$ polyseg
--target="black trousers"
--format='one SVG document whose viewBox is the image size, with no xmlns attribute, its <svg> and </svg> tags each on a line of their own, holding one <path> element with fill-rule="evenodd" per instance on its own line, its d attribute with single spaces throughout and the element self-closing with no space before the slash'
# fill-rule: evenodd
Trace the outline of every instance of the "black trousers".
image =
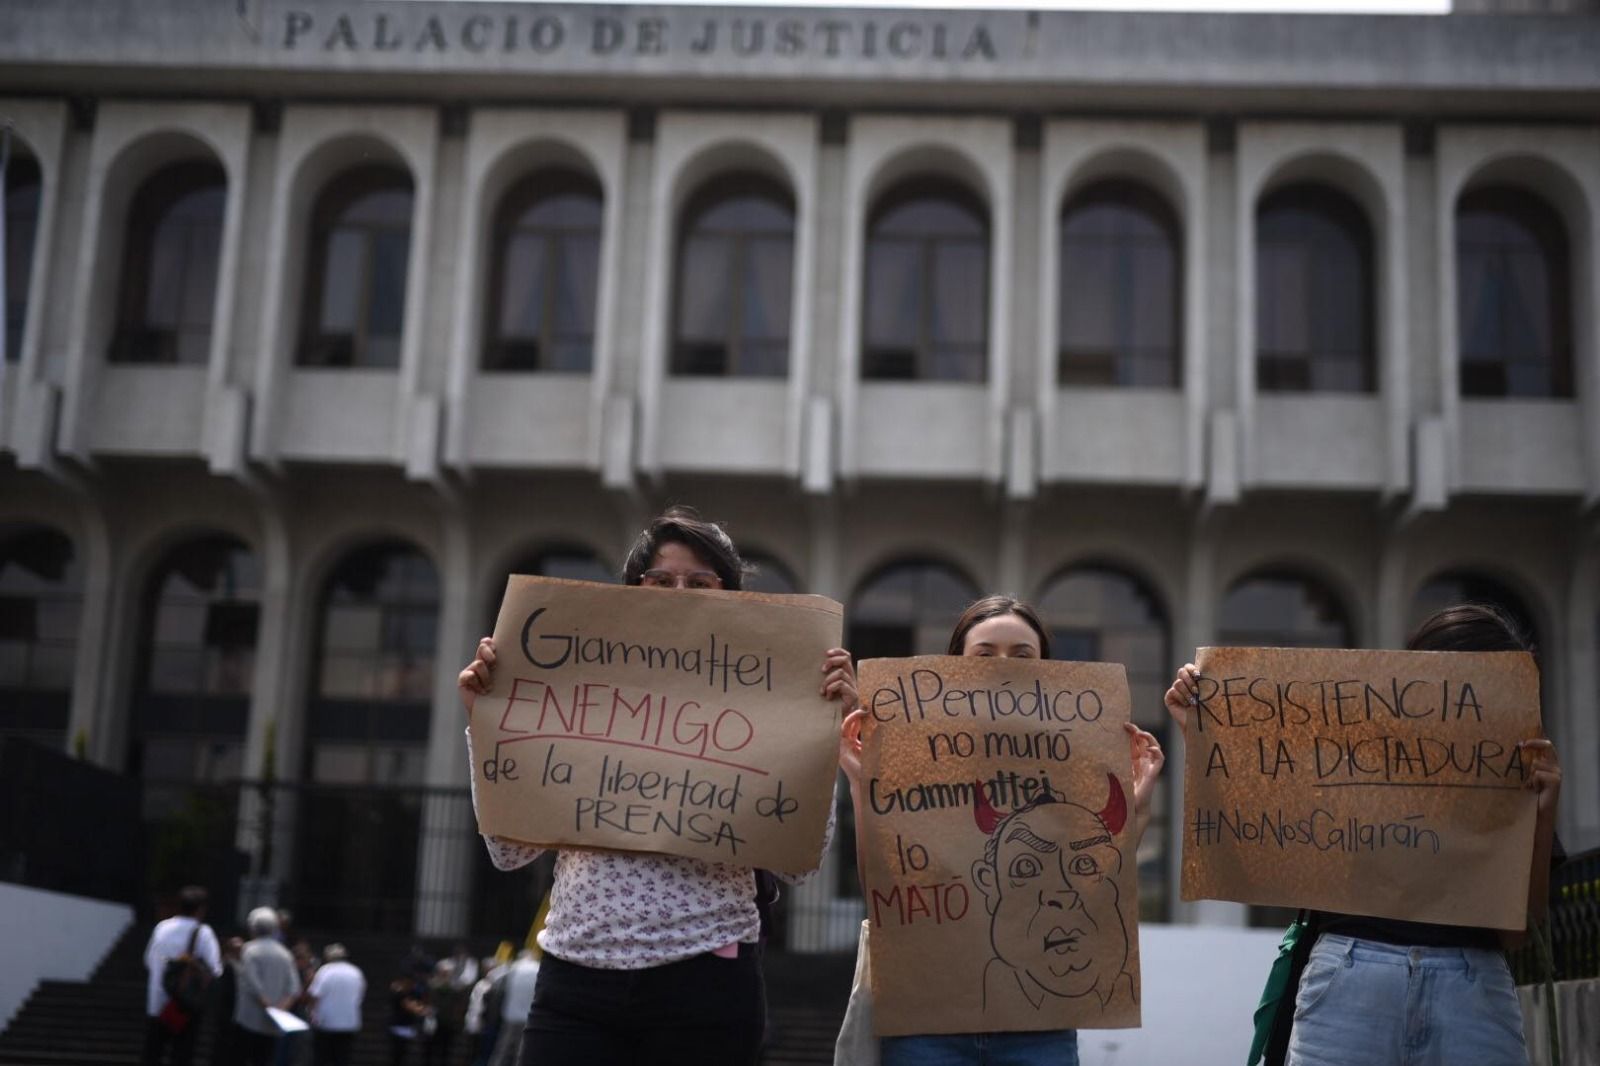
<svg viewBox="0 0 1600 1066">
<path fill-rule="evenodd" d="M 144 1045 L 141 1061 L 142 1066 L 161 1066 L 170 1048 L 170 1066 L 192 1066 L 196 1042 L 202 1019 L 194 1016 L 180 1034 L 174 1034 L 157 1018 L 148 1016 Z"/>
<path fill-rule="evenodd" d="M 352 1031 L 337 1031 L 313 1030 L 313 1058 L 314 1066 L 349 1066 L 353 1042 L 356 1034 Z"/>
<path fill-rule="evenodd" d="M 543 957 L 521 1050 L 520 1066 L 591 1066 L 598 1063 L 645 1066 L 737 1066 L 758 1063 L 765 1028 L 766 998 L 758 945 L 741 945 L 738 958 L 728 959 L 706 954 L 676 963 L 639 970 L 603 970 L 576 965 L 547 954 Z"/>
</svg>

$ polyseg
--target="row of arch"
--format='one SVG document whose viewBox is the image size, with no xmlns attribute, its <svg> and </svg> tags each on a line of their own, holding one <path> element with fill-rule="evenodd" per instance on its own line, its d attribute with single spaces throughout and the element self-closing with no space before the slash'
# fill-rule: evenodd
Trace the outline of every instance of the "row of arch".
<svg viewBox="0 0 1600 1066">
<path fill-rule="evenodd" d="M 349 548 L 333 565 L 317 593 L 303 773 L 312 781 L 382 784 L 421 780 L 439 641 L 440 576 L 430 558 L 410 542 L 388 538 Z M 258 554 L 232 535 L 207 532 L 174 545 L 155 563 L 141 589 L 128 769 L 149 779 L 212 780 L 238 776 L 253 676 L 262 572 Z M 82 600 L 81 566 L 70 539 L 51 527 L 29 525 L 0 541 L 0 689 L 9 695 L 6 729 L 62 745 Z M 1137 714 L 1158 726 L 1160 698 L 1173 667 L 1170 615 L 1158 592 L 1134 571 L 1114 563 L 1081 563 L 1059 570 L 1035 594 L 1060 659 L 1119 661 L 1127 665 Z M 959 612 L 982 591 L 961 569 L 943 561 L 913 555 L 884 563 L 859 582 L 847 604 L 847 640 L 860 658 L 942 653 Z M 1284 568 L 1252 571 L 1235 582 L 1219 601 L 1216 640 L 1223 644 L 1344 647 L 1359 639 L 1352 613 L 1333 589 L 1310 573 Z M 1446 570 L 1423 583 L 1411 601 L 1412 623 L 1443 604 L 1469 599 L 1502 602 L 1538 636 L 1534 616 L 1517 593 L 1487 575 Z M 515 560 L 511 571 L 604 582 L 616 574 L 586 548 L 556 545 Z M 750 588 L 779 592 L 799 591 L 793 577 L 776 559 L 756 554 Z"/>
<path fill-rule="evenodd" d="M 860 366 L 866 379 L 983 381 L 989 372 L 991 224 L 989 198 L 954 169 L 908 173 L 874 194 L 866 220 Z M 1056 219 L 1058 380 L 1062 385 L 1181 386 L 1185 295 L 1181 214 L 1165 193 L 1144 180 L 1111 175 L 1069 193 Z M 1312 175 L 1269 189 L 1255 205 L 1257 383 L 1265 391 L 1371 392 L 1377 387 L 1378 306 L 1374 227 L 1367 208 L 1333 183 Z M 793 189 L 777 165 L 771 169 L 733 169 L 707 176 L 686 196 L 675 221 L 669 369 L 683 375 L 780 376 L 788 374 L 798 213 Z M 1573 268 L 1567 221 L 1545 197 L 1510 180 L 1515 170 L 1498 163 L 1488 180 L 1469 184 L 1455 205 L 1460 391 L 1467 396 L 1573 396 Z M 484 370 L 584 372 L 593 364 L 606 190 L 580 152 L 572 152 L 511 182 L 491 211 L 479 361 Z M 295 361 L 306 367 L 396 367 L 400 361 L 416 191 L 410 170 L 398 159 L 355 162 L 322 180 L 309 213 Z M 228 184 L 226 172 L 209 148 L 194 140 L 178 159 L 143 177 L 125 212 L 109 360 L 138 363 L 200 363 L 208 357 Z M 38 163 L 24 153 L 7 170 L 7 354 L 17 358 L 43 189 Z"/>
</svg>

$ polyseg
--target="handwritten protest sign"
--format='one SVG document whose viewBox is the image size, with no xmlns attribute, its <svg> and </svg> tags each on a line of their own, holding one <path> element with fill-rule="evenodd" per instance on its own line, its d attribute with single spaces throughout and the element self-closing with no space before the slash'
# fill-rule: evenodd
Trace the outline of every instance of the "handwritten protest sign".
<svg viewBox="0 0 1600 1066">
<path fill-rule="evenodd" d="M 867 660 L 860 664 L 861 701 L 871 714 L 863 734 L 862 807 L 858 814 L 863 837 L 875 1030 L 881 1035 L 1135 1026 L 1139 1025 L 1138 896 L 1133 834 L 1128 689 L 1122 665 L 973 657 L 928 657 Z"/>
<path fill-rule="evenodd" d="M 1540 733 L 1539 678 L 1531 656 L 1521 652 L 1464 653 L 1202 648 L 1196 661 L 1202 676 L 1186 735 L 1185 797 L 1186 827 L 1182 869 L 1183 899 L 1212 898 L 1490 928 L 1523 929 L 1536 798 L 1522 788 L 1529 771 L 1515 744 Z"/>
<path fill-rule="evenodd" d="M 842 608 L 827 598 L 713 591 L 644 589 L 513 575 L 495 627 L 496 663 L 493 692 L 476 700 L 469 726 L 479 831 L 539 844 L 651 851 L 800 874 L 818 866 L 836 776 L 838 705 L 821 697 L 823 654 L 840 642 Z"/>
</svg>

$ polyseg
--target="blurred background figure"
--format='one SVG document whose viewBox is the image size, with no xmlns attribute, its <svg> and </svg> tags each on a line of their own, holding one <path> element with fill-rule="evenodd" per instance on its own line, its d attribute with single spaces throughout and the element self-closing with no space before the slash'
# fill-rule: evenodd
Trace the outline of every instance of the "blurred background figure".
<svg viewBox="0 0 1600 1066">
<path fill-rule="evenodd" d="M 322 966 L 318 967 L 308 986 L 307 997 L 313 1033 L 314 1066 L 349 1066 L 353 1042 L 361 1027 L 362 1006 L 366 990 L 366 980 L 361 970 L 348 960 L 346 947 L 334 942 L 324 949 Z"/>
</svg>

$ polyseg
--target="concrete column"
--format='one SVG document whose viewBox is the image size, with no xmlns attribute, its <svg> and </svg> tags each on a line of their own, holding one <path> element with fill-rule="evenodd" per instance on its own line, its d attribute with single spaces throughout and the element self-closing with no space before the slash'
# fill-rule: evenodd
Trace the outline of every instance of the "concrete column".
<svg viewBox="0 0 1600 1066">
<path fill-rule="evenodd" d="M 1011 209 L 1013 221 L 1012 259 L 1009 312 L 1011 319 L 1009 374 L 1006 406 L 1034 407 L 1036 389 L 1051 387 L 1050 377 L 1040 381 L 1040 288 L 1032 280 L 1039 276 L 1042 257 L 1056 255 L 1054 218 L 1044 216 L 1041 189 L 1043 174 L 1041 125 L 1037 117 L 1027 116 L 1017 119 L 1013 136 L 1014 154 Z M 1054 367 L 1053 357 L 1046 364 Z"/>
<path fill-rule="evenodd" d="M 250 856 L 249 873 L 238 897 L 241 915 L 254 905 L 277 903 L 277 885 L 290 869 L 295 824 L 293 794 L 272 787 L 273 783 L 299 779 L 302 762 L 299 740 L 304 688 L 296 683 L 294 634 L 305 630 L 309 619 L 298 590 L 288 512 L 279 493 L 264 483 L 251 483 L 261 518 L 262 541 L 255 547 L 260 556 L 262 578 L 255 657 L 242 772 L 246 781 L 259 783 L 241 791 L 235 844 Z"/>
<path fill-rule="evenodd" d="M 819 144 L 816 156 L 814 227 L 816 253 L 813 260 L 812 283 L 813 287 L 810 382 L 812 395 L 829 398 L 837 410 L 836 394 L 839 369 L 838 339 L 840 334 L 842 263 L 844 248 L 846 165 L 848 121 L 844 113 L 825 113 L 819 125 Z"/>
<path fill-rule="evenodd" d="M 1215 640 L 1217 591 L 1215 574 L 1217 546 L 1226 533 L 1228 511 L 1212 510 L 1201 513 L 1196 519 L 1190 541 L 1186 579 L 1186 599 L 1181 612 L 1175 612 L 1174 642 L 1176 666 L 1191 660 L 1195 649 Z M 1179 923 L 1243 927 L 1247 924 L 1248 914 L 1244 905 L 1232 902 L 1209 900 L 1187 902 L 1181 901 L 1181 861 L 1187 823 L 1185 802 L 1179 787 L 1172 798 L 1172 835 L 1169 841 L 1169 882 L 1171 886 L 1170 911 Z M 1168 772 L 1176 774 L 1175 780 L 1181 781 L 1186 748 L 1181 737 L 1175 734 L 1168 750 Z"/>
<path fill-rule="evenodd" d="M 1372 646 L 1391 649 L 1400 648 L 1404 641 L 1407 609 L 1405 581 L 1408 556 L 1407 543 L 1407 527 L 1397 522 L 1390 523 L 1384 531 L 1379 553 L 1376 599 L 1364 629 Z"/>
<path fill-rule="evenodd" d="M 637 450 L 643 405 L 659 401 L 659 397 L 646 392 L 641 378 L 646 330 L 646 316 L 656 311 L 647 305 L 650 230 L 653 211 L 668 209 L 652 202 L 655 165 L 655 112 L 641 111 L 630 115 L 622 178 L 623 207 L 619 243 L 622 251 L 619 290 L 616 305 L 614 361 L 612 372 L 612 394 L 625 396 L 633 416 L 629 427 Z M 636 465 L 640 457 L 636 449 L 629 462 Z"/>
<path fill-rule="evenodd" d="M 999 582 L 995 590 L 1026 598 L 1033 594 L 1028 582 L 1028 528 L 1031 509 L 1026 501 L 1009 501 L 1003 505 L 1000 520 L 999 550 L 996 566 Z"/>
<path fill-rule="evenodd" d="M 790 902 L 789 945 L 792 949 L 845 950 L 854 936 L 859 902 L 839 895 L 837 888 L 845 842 L 837 831 L 821 859 L 818 870 L 802 884 L 783 888 Z M 842 600 L 848 594 L 842 585 L 840 550 L 841 545 L 840 510 L 835 496 L 807 496 L 806 514 L 809 534 L 807 569 L 810 575 L 809 587 L 800 590 Z M 848 808 L 849 792 L 841 786 L 835 793 L 835 818 Z"/>
<path fill-rule="evenodd" d="M 109 521 L 102 504 L 87 484 L 74 478 L 69 483 L 76 496 L 80 535 L 77 544 L 84 560 L 82 602 L 75 654 L 74 675 L 65 740 L 67 752 L 73 752 L 82 736 L 87 757 L 96 764 L 119 771 L 123 769 L 125 752 L 112 735 L 114 723 L 106 719 L 102 701 L 107 687 L 106 676 L 115 651 L 110 642 L 111 622 L 117 603 L 115 570 L 118 563 Z"/>
<path fill-rule="evenodd" d="M 457 691 L 456 675 L 470 654 L 475 639 L 473 612 L 473 547 L 469 523 L 459 500 L 441 500 L 443 544 L 438 648 L 435 656 L 436 675 L 427 760 L 427 793 L 422 811 L 416 882 L 416 933 L 427 936 L 452 937 L 464 934 L 468 926 L 473 870 L 471 849 L 476 847 L 471 805 L 459 791 L 470 785 L 464 736 L 465 720 Z"/>
</svg>

